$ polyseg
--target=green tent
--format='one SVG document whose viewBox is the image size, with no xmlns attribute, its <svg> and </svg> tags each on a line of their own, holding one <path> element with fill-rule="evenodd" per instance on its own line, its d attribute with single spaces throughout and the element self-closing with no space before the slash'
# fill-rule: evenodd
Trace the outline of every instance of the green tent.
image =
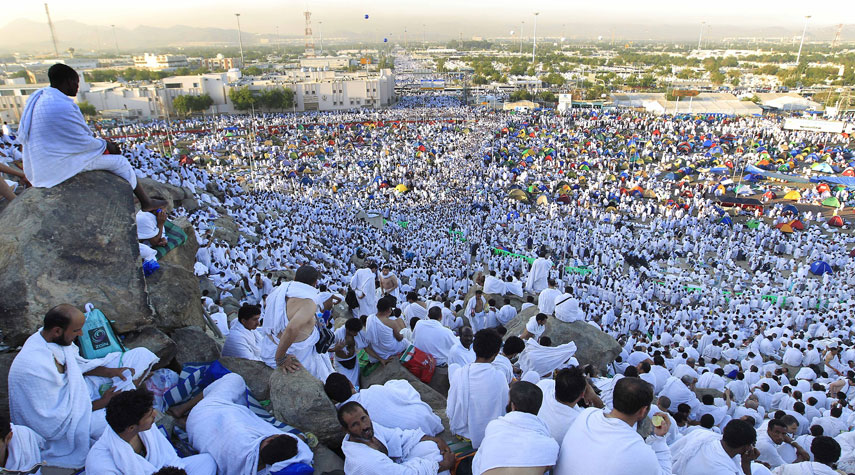
<svg viewBox="0 0 855 475">
<path fill-rule="evenodd" d="M 746 222 L 747 227 L 750 229 L 756 229 L 760 226 L 760 222 L 756 220 L 750 220 Z"/>
<path fill-rule="evenodd" d="M 841 205 L 840 204 L 839 200 L 835 197 L 829 197 L 822 201 L 822 205 L 824 206 L 833 207 L 838 207 Z"/>
</svg>

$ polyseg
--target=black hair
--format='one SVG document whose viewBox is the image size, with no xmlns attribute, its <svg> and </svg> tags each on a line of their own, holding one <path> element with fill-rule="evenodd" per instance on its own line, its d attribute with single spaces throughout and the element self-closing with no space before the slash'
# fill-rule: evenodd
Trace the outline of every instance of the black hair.
<svg viewBox="0 0 855 475">
<path fill-rule="evenodd" d="M 67 329 L 71 322 L 71 318 L 70 307 L 63 305 L 52 307 L 45 315 L 43 325 L 44 330 L 49 330 L 55 328 L 59 328 L 63 330 Z"/>
<path fill-rule="evenodd" d="M 336 372 L 332 372 L 327 378 L 323 387 L 326 394 L 330 399 L 337 403 L 343 403 L 352 396 L 352 392 L 349 379 L 343 374 Z"/>
<path fill-rule="evenodd" d="M 810 427 L 810 434 L 815 437 L 821 436 L 824 435 L 824 428 L 820 425 L 817 424 Z"/>
<path fill-rule="evenodd" d="M 296 456 L 298 452 L 298 446 L 296 438 L 286 434 L 282 434 L 274 437 L 259 451 L 260 460 L 266 465 L 272 465 L 282 461 L 290 459 Z"/>
<path fill-rule="evenodd" d="M 542 390 L 536 385 L 526 381 L 520 381 L 510 386 L 509 399 L 517 411 L 528 413 L 536 416 L 542 404 L 543 395 Z"/>
<path fill-rule="evenodd" d="M 363 326 L 363 322 L 358 318 L 349 318 L 345 323 L 346 330 L 353 332 L 358 332 L 362 330 Z"/>
<path fill-rule="evenodd" d="M 72 78 L 79 78 L 78 73 L 72 68 L 62 63 L 58 63 L 51 66 L 48 71 L 48 76 L 51 87 L 56 87 L 64 85 L 66 81 L 72 80 Z"/>
<path fill-rule="evenodd" d="M 520 338 L 516 336 L 511 336 L 504 342 L 503 349 L 503 353 L 513 355 L 521 353 L 525 349 L 525 345 L 524 341 Z"/>
<path fill-rule="evenodd" d="M 238 321 L 245 321 L 257 315 L 261 315 L 261 309 L 257 305 L 245 304 L 241 306 L 238 312 Z"/>
<path fill-rule="evenodd" d="M 11 425 L 10 420 L 8 415 L 0 412 L 0 439 L 5 438 L 11 431 Z"/>
<path fill-rule="evenodd" d="M 139 423 L 153 407 L 154 401 L 154 395 L 145 388 L 135 389 L 136 390 L 123 391 L 115 394 L 106 406 L 106 420 L 109 425 L 118 435 L 131 426 Z"/>
<path fill-rule="evenodd" d="M 633 377 L 625 377 L 616 382 L 613 392 L 613 405 L 614 409 L 624 414 L 630 415 L 651 404 L 653 400 L 653 386 L 647 382 L 639 378 Z"/>
<path fill-rule="evenodd" d="M 491 329 L 483 329 L 475 333 L 472 346 L 477 357 L 487 359 L 491 358 L 497 355 L 501 349 L 502 341 L 498 333 Z"/>
<path fill-rule="evenodd" d="M 428 311 L 428 318 L 432 320 L 441 320 L 442 316 L 442 309 L 437 306 L 433 306 L 435 307 L 431 307 Z"/>
<path fill-rule="evenodd" d="M 820 437 L 815 437 L 811 444 L 810 450 L 814 457 L 815 461 L 828 465 L 836 463 L 840 457 L 841 453 L 841 448 L 838 442 L 833 438 L 826 436 L 818 436 Z"/>
<path fill-rule="evenodd" d="M 155 472 L 151 475 L 187 475 L 187 473 L 184 469 L 170 466 L 166 466 Z"/>
<path fill-rule="evenodd" d="M 318 280 L 320 275 L 318 271 L 312 266 L 308 265 L 304 265 L 299 267 L 295 273 L 294 281 L 309 285 L 314 285 Z"/>
<path fill-rule="evenodd" d="M 378 313 L 389 311 L 394 306 L 391 300 L 386 297 L 383 297 L 377 301 L 376 307 Z"/>
<path fill-rule="evenodd" d="M 343 418 L 344 415 L 353 413 L 360 409 L 368 414 L 367 410 L 359 403 L 355 401 L 351 401 L 344 404 L 338 408 L 337 414 L 337 418 L 341 426 L 346 429 L 347 425 Z"/>
<path fill-rule="evenodd" d="M 737 448 L 756 443 L 756 431 L 753 426 L 744 420 L 734 419 L 729 422 L 724 428 L 722 432 L 722 439 L 725 444 L 732 448 Z"/>
<path fill-rule="evenodd" d="M 555 397 L 557 401 L 564 403 L 574 403 L 582 394 L 587 386 L 587 381 L 582 371 L 577 367 L 565 368 L 558 371 L 555 375 Z"/>
<path fill-rule="evenodd" d="M 711 414 L 705 414 L 701 416 L 700 421 L 700 426 L 707 429 L 711 429 L 715 424 L 715 420 L 713 415 Z"/>
</svg>

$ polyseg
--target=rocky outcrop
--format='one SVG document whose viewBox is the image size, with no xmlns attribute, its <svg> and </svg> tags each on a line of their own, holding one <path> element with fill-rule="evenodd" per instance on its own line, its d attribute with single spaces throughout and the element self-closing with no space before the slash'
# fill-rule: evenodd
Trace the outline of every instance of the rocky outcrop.
<svg viewBox="0 0 855 475">
<path fill-rule="evenodd" d="M 228 242 L 230 246 L 235 246 L 239 242 L 240 235 L 238 227 L 234 221 L 234 219 L 226 214 L 221 214 L 221 216 L 216 219 L 213 224 L 215 228 L 213 232 L 214 238 Z"/>
<path fill-rule="evenodd" d="M 8 352 L 0 353 L 0 404 L 0 415 L 4 416 L 8 419 L 9 415 L 8 392 L 8 375 L 11 364 L 18 353 L 17 351 L 13 352 Z"/>
<path fill-rule="evenodd" d="M 313 432 L 323 444 L 333 447 L 339 446 L 344 435 L 338 422 L 335 407 L 331 401 L 324 392 L 322 383 L 304 369 L 301 368 L 290 374 L 280 370 L 273 371 L 270 380 L 270 396 L 273 413 L 276 418 L 305 432 Z"/>
<path fill-rule="evenodd" d="M 313 461 L 314 475 L 335 475 L 344 474 L 344 460 L 323 444 L 318 444 L 313 450 Z"/>
<path fill-rule="evenodd" d="M 80 174 L 53 188 L 32 188 L 12 202 L 0 215 L 0 329 L 8 346 L 21 345 L 42 323 L 45 312 L 59 303 L 70 303 L 81 307 L 90 301 L 114 322 L 114 329 L 120 333 L 136 330 L 152 323 L 152 313 L 147 303 L 136 232 L 133 197 L 130 187 L 122 178 L 108 172 L 98 171 Z"/>
<path fill-rule="evenodd" d="M 155 310 L 155 322 L 158 327 L 167 331 L 193 325 L 201 327 L 205 326 L 200 293 L 197 283 L 197 278 L 191 270 L 163 261 L 160 269 L 146 279 L 150 302 Z"/>
<path fill-rule="evenodd" d="M 263 400 L 270 399 L 270 378 L 274 370 L 261 361 L 255 361 L 242 358 L 222 356 L 219 360 L 222 365 L 227 369 L 232 372 L 240 375 L 244 380 L 251 393 L 259 400 Z"/>
<path fill-rule="evenodd" d="M 167 263 L 181 267 L 192 272 L 196 261 L 196 253 L 199 247 L 195 232 L 193 226 L 186 217 L 181 217 L 171 222 L 176 226 L 180 227 L 187 236 L 187 241 L 169 252 L 158 261 L 160 264 Z"/>
<path fill-rule="evenodd" d="M 128 349 L 143 347 L 155 353 L 159 360 L 154 369 L 157 369 L 168 366 L 176 355 L 178 350 L 176 343 L 163 332 L 152 326 L 148 326 L 138 331 L 127 334 L 123 342 L 124 346 Z"/>
<path fill-rule="evenodd" d="M 591 364 L 603 371 L 620 354 L 621 348 L 614 338 L 583 321 L 568 323 L 559 320 L 549 315 L 544 334 L 552 340 L 553 347 L 573 341 L 577 347 L 575 357 L 581 365 Z M 521 334 L 530 318 L 538 313 L 537 307 L 532 307 L 523 311 L 507 324 L 508 336 Z"/>
<path fill-rule="evenodd" d="M 221 350 L 217 342 L 203 331 L 203 329 L 195 326 L 191 326 L 175 330 L 170 336 L 177 346 L 177 353 L 175 357 L 178 364 L 182 366 L 187 363 L 191 363 L 210 362 L 219 359 Z"/>
<path fill-rule="evenodd" d="M 167 201 L 167 212 L 178 207 L 183 207 L 189 211 L 194 211 L 199 208 L 198 201 L 194 198 L 193 194 L 189 189 L 159 182 L 149 178 L 138 178 L 138 183 L 142 185 L 150 196 L 154 196 L 161 197 Z"/>
</svg>

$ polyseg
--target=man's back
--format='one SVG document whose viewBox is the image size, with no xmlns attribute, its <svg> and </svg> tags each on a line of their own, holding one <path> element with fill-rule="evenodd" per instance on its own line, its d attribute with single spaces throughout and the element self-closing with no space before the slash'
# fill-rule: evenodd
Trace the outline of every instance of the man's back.
<svg viewBox="0 0 855 475">
<path fill-rule="evenodd" d="M 472 447 L 477 449 L 483 439 L 487 424 L 492 420 L 503 415 L 508 401 L 508 386 L 505 376 L 490 363 L 473 363 L 458 369 L 455 373 L 450 375 L 450 385 L 447 411 L 452 431 L 456 434 L 472 439 Z"/>
<path fill-rule="evenodd" d="M 657 475 L 661 473 L 655 452 L 651 449 L 634 429 L 622 420 L 606 417 L 602 410 L 595 408 L 587 408 L 578 416 L 567 432 L 562 443 L 556 470 L 556 475 L 622 475 L 631 473 L 635 475 Z"/>
</svg>

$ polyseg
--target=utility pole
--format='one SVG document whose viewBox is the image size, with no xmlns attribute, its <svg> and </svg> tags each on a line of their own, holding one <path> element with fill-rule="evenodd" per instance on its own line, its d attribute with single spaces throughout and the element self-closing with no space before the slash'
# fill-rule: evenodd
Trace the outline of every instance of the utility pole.
<svg viewBox="0 0 855 475">
<path fill-rule="evenodd" d="M 702 38 L 704 26 L 707 23 L 704 21 L 701 22 L 701 27 L 699 36 L 698 47 L 698 51 L 700 51 L 701 50 Z"/>
<path fill-rule="evenodd" d="M 802 35 L 797 56 L 796 67 L 797 69 L 800 61 L 800 56 L 802 49 L 807 27 L 808 21 L 811 17 L 811 15 L 806 15 L 805 18 L 804 26 Z"/>
<path fill-rule="evenodd" d="M 48 23 L 51 35 L 53 46 L 55 52 L 56 58 L 59 58 L 58 48 L 56 36 L 55 29 L 50 16 L 48 4 L 46 2 L 44 5 Z"/>
<path fill-rule="evenodd" d="M 532 64 L 533 66 L 535 62 L 536 40 L 536 34 L 537 18 L 539 14 L 539 12 L 535 12 L 534 15 L 535 16 L 533 32 L 533 37 L 532 58 Z"/>
<path fill-rule="evenodd" d="M 320 55 L 323 56 L 323 49 L 324 51 L 323 45 L 322 26 L 323 22 L 319 21 L 318 23 L 319 27 L 319 37 Z"/>
<path fill-rule="evenodd" d="M 241 59 L 241 67 L 245 67 L 244 56 L 242 45 L 242 39 L 240 23 L 240 13 L 235 13 L 235 14 L 237 21 L 238 36 L 240 53 Z"/>
<path fill-rule="evenodd" d="M 114 37 L 114 42 L 116 50 L 116 53 L 117 57 L 120 55 L 119 50 L 116 32 L 115 30 L 115 26 L 113 23 L 111 26 L 113 35 Z"/>
<path fill-rule="evenodd" d="M 521 56 L 522 52 L 523 40 L 523 35 L 524 21 L 521 21 L 520 36 L 520 44 L 519 53 Z"/>
</svg>

